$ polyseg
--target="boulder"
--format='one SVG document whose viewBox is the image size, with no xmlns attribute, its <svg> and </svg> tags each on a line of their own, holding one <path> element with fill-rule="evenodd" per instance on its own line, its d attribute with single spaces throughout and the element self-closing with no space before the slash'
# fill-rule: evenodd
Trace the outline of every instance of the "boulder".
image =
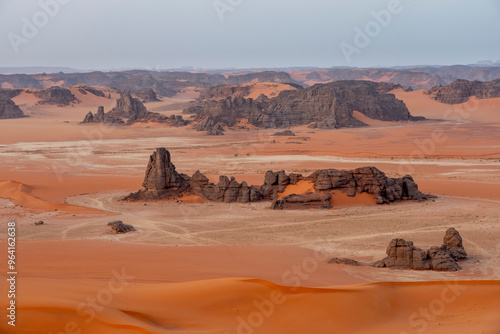
<svg viewBox="0 0 500 334">
<path fill-rule="evenodd" d="M 114 222 L 110 222 L 106 225 L 110 226 L 112 231 L 117 234 L 127 233 L 129 232 L 136 231 L 134 227 L 131 225 L 124 224 L 122 221 L 112 221 Z"/>
</svg>

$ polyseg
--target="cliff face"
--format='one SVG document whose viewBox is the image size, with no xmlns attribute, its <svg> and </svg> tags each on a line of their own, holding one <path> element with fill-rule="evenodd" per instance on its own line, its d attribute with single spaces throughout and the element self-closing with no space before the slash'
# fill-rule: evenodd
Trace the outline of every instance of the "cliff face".
<svg viewBox="0 0 500 334">
<path fill-rule="evenodd" d="M 216 123 L 230 127 L 234 126 L 240 119 L 246 119 L 251 124 L 257 127 L 270 128 L 288 128 L 288 127 L 308 124 L 312 127 L 328 129 L 347 127 L 358 127 L 366 125 L 354 118 L 352 112 L 356 110 L 371 118 L 386 121 L 412 121 L 421 119 L 411 116 L 404 102 L 397 100 L 393 94 L 385 93 L 399 86 L 391 84 L 362 81 L 341 81 L 333 83 L 316 85 L 305 89 L 290 91 L 282 91 L 277 97 L 270 99 L 262 96 L 255 100 L 238 97 L 234 98 L 230 97 L 217 101 L 200 99 L 196 106 L 186 109 L 183 113 L 193 113 L 197 114 L 196 120 L 201 123 L 210 118 Z"/>
<path fill-rule="evenodd" d="M 500 97 L 500 79 L 486 82 L 478 81 L 458 80 L 446 86 L 441 86 L 433 87 L 424 93 L 427 94 L 437 101 L 448 104 L 458 104 L 466 102 L 470 97 L 474 96 L 480 99 L 484 99 Z"/>
</svg>

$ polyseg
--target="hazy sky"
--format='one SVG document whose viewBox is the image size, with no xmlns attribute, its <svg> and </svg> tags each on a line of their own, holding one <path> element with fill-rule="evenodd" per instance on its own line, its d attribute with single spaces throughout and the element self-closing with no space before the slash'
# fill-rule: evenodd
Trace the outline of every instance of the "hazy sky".
<svg viewBox="0 0 500 334">
<path fill-rule="evenodd" d="M 315 66 L 319 67 L 342 66 L 384 66 L 430 64 L 466 64 L 488 59 L 500 61 L 500 0 L 399 0 L 377 0 L 138 0 L 0 0 L 0 67 L 21 66 L 64 66 L 82 69 L 141 68 L 173 68 L 187 66 L 206 68 Z M 378 12 L 392 8 L 393 13 L 379 18 L 383 24 L 377 22 L 372 12 Z M 371 36 L 366 35 L 366 27 Z"/>
</svg>

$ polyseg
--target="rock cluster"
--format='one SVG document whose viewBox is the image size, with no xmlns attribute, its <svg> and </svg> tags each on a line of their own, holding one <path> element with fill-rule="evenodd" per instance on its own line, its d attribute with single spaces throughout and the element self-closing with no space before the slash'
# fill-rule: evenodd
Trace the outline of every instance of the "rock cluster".
<svg viewBox="0 0 500 334">
<path fill-rule="evenodd" d="M 364 192 L 373 195 L 379 205 L 402 200 L 424 200 L 435 196 L 423 194 L 411 177 L 407 175 L 402 178 L 390 178 L 374 167 L 359 168 L 352 171 L 343 171 L 332 169 L 319 170 L 306 177 L 299 174 L 292 173 L 288 175 L 283 171 L 270 171 L 266 172 L 262 186 L 258 187 L 250 186 L 245 182 L 239 183 L 234 177 L 220 176 L 218 184 L 211 183 L 207 177 L 197 170 L 192 177 L 178 172 L 172 162 L 170 152 L 164 148 L 157 148 L 150 157 L 143 184 L 144 189 L 129 195 L 124 199 L 133 200 L 175 199 L 186 195 L 197 195 L 209 200 L 221 202 L 253 202 L 263 200 L 272 201 L 271 208 L 277 209 L 317 208 L 324 209 L 330 208 L 333 191 L 343 192 L 352 197 Z M 289 185 L 294 185 L 301 181 L 308 181 L 314 186 L 314 191 L 298 194 L 292 194 L 279 198 Z"/>
<path fill-rule="evenodd" d="M 446 233 L 443 239 L 443 244 L 441 247 L 435 246 L 426 251 L 414 246 L 412 241 L 407 241 L 403 239 L 392 239 L 386 250 L 387 257 L 372 264 L 362 264 L 354 260 L 333 258 L 329 263 L 336 263 L 352 265 L 370 265 L 379 268 L 406 269 L 419 270 L 450 271 L 457 271 L 462 269 L 457 261 L 467 258 L 467 254 L 463 246 L 461 237 L 458 231 L 453 228 L 449 228 Z"/>
<path fill-rule="evenodd" d="M 60 86 L 53 86 L 53 87 L 46 89 L 31 92 L 36 96 L 42 100 L 37 103 L 42 104 L 56 105 L 62 107 L 67 106 L 73 103 L 79 103 L 80 101 L 73 95 L 69 89 L 58 87 Z"/>
<path fill-rule="evenodd" d="M 89 112 L 85 117 L 82 123 L 102 123 L 119 124 L 123 124 L 124 122 L 121 118 L 113 116 L 114 115 L 104 113 L 104 108 L 103 106 L 99 106 L 96 114 L 93 114 L 93 113 L 89 111 Z"/>
<path fill-rule="evenodd" d="M 122 221 L 112 221 L 114 222 L 109 222 L 107 225 L 111 227 L 111 229 L 114 233 L 119 234 L 127 233 L 129 232 L 136 231 L 136 229 L 131 225 L 124 224 Z"/>
<path fill-rule="evenodd" d="M 415 121 L 423 118 L 411 116 L 404 102 L 396 99 L 394 95 L 384 92 L 388 84 L 364 81 L 340 81 L 332 83 L 315 85 L 304 89 L 283 91 L 276 97 L 270 99 L 263 97 L 256 100 L 239 96 L 218 100 L 198 100 L 196 105 L 185 109 L 184 113 L 196 114 L 196 120 L 200 125 L 209 119 L 213 122 L 229 127 L 233 127 L 242 119 L 246 119 L 252 126 L 264 128 L 288 128 L 292 126 L 308 125 L 312 128 L 331 129 L 345 127 L 358 127 L 366 125 L 353 116 L 353 111 L 356 110 L 371 118 L 386 121 Z"/>
<path fill-rule="evenodd" d="M 500 97 L 500 79 L 486 82 L 478 81 L 458 80 L 446 86 L 435 86 L 424 93 L 427 94 L 437 101 L 448 104 L 458 104 L 466 102 L 470 97 L 474 96 L 480 99 L 484 99 Z"/>
<path fill-rule="evenodd" d="M 104 113 L 104 108 L 100 106 L 96 114 L 89 112 L 81 123 L 101 123 L 124 124 L 130 125 L 136 123 L 146 123 L 150 122 L 155 123 L 163 123 L 172 126 L 180 127 L 190 124 L 181 116 L 172 115 L 170 116 L 165 116 L 158 113 L 149 112 L 142 102 L 138 99 L 132 97 L 129 91 L 121 92 L 121 97 L 117 100 L 116 105 L 112 110 L 107 113 Z"/>
</svg>

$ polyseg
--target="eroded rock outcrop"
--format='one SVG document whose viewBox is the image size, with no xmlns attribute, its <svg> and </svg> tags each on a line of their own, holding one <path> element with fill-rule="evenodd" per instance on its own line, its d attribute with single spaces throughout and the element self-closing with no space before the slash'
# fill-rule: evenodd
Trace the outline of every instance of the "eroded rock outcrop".
<svg viewBox="0 0 500 334">
<path fill-rule="evenodd" d="M 131 125 L 135 123 L 161 123 L 172 126 L 179 127 L 185 126 L 190 123 L 181 116 L 177 115 L 165 116 L 158 113 L 149 112 L 142 102 L 137 98 L 132 97 L 129 91 L 121 92 L 121 97 L 117 100 L 116 106 L 110 111 L 104 114 L 104 108 L 100 106 L 96 114 L 89 112 L 81 123 L 101 123 L 124 124 Z"/>
<path fill-rule="evenodd" d="M 5 96 L 0 95 L 0 119 L 10 119 L 21 118 L 26 117 L 21 109 L 15 103 L 12 99 Z"/>
<path fill-rule="evenodd" d="M 470 97 L 474 96 L 480 99 L 484 99 L 500 97 L 500 79 L 485 82 L 481 81 L 458 80 L 446 86 L 435 86 L 424 93 L 427 94 L 437 101 L 448 104 L 458 104 L 466 102 Z"/>
<path fill-rule="evenodd" d="M 387 257 L 372 264 L 361 263 L 351 259 L 343 258 L 345 259 L 332 258 L 328 263 L 335 263 L 351 265 L 368 265 L 380 268 L 423 270 L 446 271 L 457 271 L 462 269 L 457 261 L 465 259 L 467 256 L 462 244 L 462 239 L 458 231 L 453 228 L 449 228 L 446 232 L 444 239 L 445 244 L 440 247 L 436 246 L 431 247 L 429 250 L 425 251 L 414 246 L 412 241 L 397 238 L 391 240 L 386 250 Z"/>
<path fill-rule="evenodd" d="M 42 100 L 37 103 L 42 104 L 56 105 L 62 107 L 67 106 L 74 103 L 79 103 L 80 101 L 73 95 L 69 89 L 58 87 L 60 86 L 54 86 L 47 89 L 37 91 L 33 91 L 33 94 Z"/>
<path fill-rule="evenodd" d="M 202 124 L 208 119 L 223 126 L 232 127 L 238 124 L 239 120 L 246 120 L 255 127 L 268 128 L 288 128 L 293 126 L 308 125 L 313 128 L 333 129 L 344 127 L 358 127 L 366 125 L 353 116 L 353 110 L 358 111 L 371 118 L 386 121 L 415 121 L 423 118 L 411 116 L 404 102 L 396 99 L 394 95 L 385 91 L 387 84 L 364 81 L 340 81 L 332 83 L 315 85 L 306 89 L 282 91 L 277 97 L 269 99 L 262 98 L 256 100 L 239 96 L 218 100 L 198 100 L 195 106 L 185 109 L 184 113 L 196 114 L 196 122 Z"/>
<path fill-rule="evenodd" d="M 334 192 L 341 192 L 353 197 L 364 192 L 372 195 L 378 204 L 388 203 L 403 200 L 424 200 L 435 196 L 422 194 L 410 175 L 402 178 L 390 178 L 374 167 L 359 168 L 352 171 L 342 171 L 333 169 L 319 170 L 306 177 L 299 174 L 292 173 L 288 175 L 283 171 L 267 171 L 262 186 L 258 187 L 250 186 L 245 182 L 238 183 L 234 177 L 220 176 L 217 184 L 211 183 L 208 178 L 199 171 L 195 172 L 192 177 L 177 172 L 172 162 L 169 151 L 164 148 L 158 148 L 151 156 L 147 167 L 143 185 L 144 189 L 126 196 L 125 200 L 140 200 L 171 199 L 180 198 L 185 195 L 196 195 L 208 200 L 222 202 L 253 202 L 263 200 L 271 201 L 272 209 L 295 209 L 310 208 L 327 209 L 332 207 L 332 196 Z M 284 193 L 289 186 L 296 185 L 300 182 L 305 182 L 311 186 L 310 190 L 299 193 Z"/>
</svg>

